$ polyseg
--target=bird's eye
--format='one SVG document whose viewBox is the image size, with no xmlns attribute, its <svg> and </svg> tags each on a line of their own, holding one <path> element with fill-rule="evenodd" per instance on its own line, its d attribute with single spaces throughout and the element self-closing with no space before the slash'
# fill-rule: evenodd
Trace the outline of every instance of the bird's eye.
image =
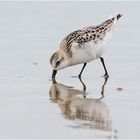
<svg viewBox="0 0 140 140">
<path fill-rule="evenodd" d="M 60 63 L 60 61 L 57 61 L 56 64 L 57 67 Z"/>
</svg>

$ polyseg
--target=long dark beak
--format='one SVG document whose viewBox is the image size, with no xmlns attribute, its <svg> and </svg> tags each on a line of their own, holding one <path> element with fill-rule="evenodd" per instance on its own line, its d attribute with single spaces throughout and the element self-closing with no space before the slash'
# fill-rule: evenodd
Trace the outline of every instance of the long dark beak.
<svg viewBox="0 0 140 140">
<path fill-rule="evenodd" d="M 54 80 L 57 73 L 57 70 L 53 70 L 52 76 L 52 80 L 53 78 Z"/>
</svg>

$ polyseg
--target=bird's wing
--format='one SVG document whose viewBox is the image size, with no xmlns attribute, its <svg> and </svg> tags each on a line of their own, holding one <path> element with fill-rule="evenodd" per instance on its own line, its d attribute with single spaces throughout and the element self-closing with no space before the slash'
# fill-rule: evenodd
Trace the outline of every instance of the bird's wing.
<svg viewBox="0 0 140 140">
<path fill-rule="evenodd" d="M 71 48 L 73 44 L 76 40 L 81 34 L 81 30 L 77 30 L 72 32 L 63 39 L 60 45 L 60 50 L 64 51 L 65 52 L 70 56 L 71 56 L 71 52 L 72 54 L 71 49 Z"/>
<path fill-rule="evenodd" d="M 75 41 L 80 44 L 83 44 L 91 41 L 96 44 L 97 44 L 102 40 L 103 40 L 107 32 L 109 32 L 115 23 L 116 19 L 116 16 L 115 18 L 111 18 L 96 26 L 92 26 L 86 27 L 82 29 L 80 34 L 76 39 Z"/>
<path fill-rule="evenodd" d="M 81 46 L 81 45 L 91 41 L 96 44 L 97 44 L 102 40 L 103 40 L 107 32 L 109 32 L 112 27 L 113 26 L 116 19 L 116 17 L 114 18 L 112 18 L 105 21 L 102 24 L 95 26 L 84 27 L 83 29 L 77 30 L 71 33 L 63 39 L 60 45 L 60 49 L 62 50 L 71 56 L 72 52 L 71 51 L 71 47 L 74 47 Z"/>
<path fill-rule="evenodd" d="M 67 35 L 62 41 L 60 45 L 60 48 L 61 50 L 66 49 L 70 49 L 72 45 L 72 43 L 76 43 L 74 42 L 78 43 L 78 41 L 82 36 L 83 38 L 85 33 L 86 33 L 93 28 L 95 28 L 95 26 L 88 26 L 90 27 L 85 27 L 81 29 L 74 31 Z"/>
</svg>

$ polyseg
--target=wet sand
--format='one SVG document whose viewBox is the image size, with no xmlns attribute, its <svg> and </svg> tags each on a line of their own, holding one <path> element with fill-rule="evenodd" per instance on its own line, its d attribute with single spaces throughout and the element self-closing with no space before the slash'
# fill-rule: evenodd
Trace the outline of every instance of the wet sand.
<svg viewBox="0 0 140 140">
<path fill-rule="evenodd" d="M 139 27 L 140 23 L 140 14 L 139 12 L 140 2 L 19 2 L 0 2 L 0 62 L 1 66 L 0 73 L 0 138 L 18 139 L 25 138 L 31 139 L 52 138 L 75 138 L 96 139 L 100 138 L 105 139 L 129 139 L 140 138 L 140 118 L 140 93 L 139 95 L 140 87 L 140 72 L 139 74 L 140 67 L 140 46 L 139 48 L 140 41 L 139 37 L 140 31 Z M 81 27 L 97 24 L 107 19 L 110 14 L 115 15 L 121 12 L 125 14 L 117 25 L 113 32 L 112 38 L 107 45 L 108 49 L 104 57 L 110 77 L 106 80 L 102 76 L 104 73 L 101 62 L 99 60 L 89 63 L 83 74 L 82 81 L 77 78 L 70 77 L 78 74 L 82 66 L 80 65 L 68 68 L 59 72 L 54 83 L 51 79 L 51 74 L 52 70 L 49 61 L 51 54 L 57 49 L 62 38 L 70 32 Z"/>
</svg>

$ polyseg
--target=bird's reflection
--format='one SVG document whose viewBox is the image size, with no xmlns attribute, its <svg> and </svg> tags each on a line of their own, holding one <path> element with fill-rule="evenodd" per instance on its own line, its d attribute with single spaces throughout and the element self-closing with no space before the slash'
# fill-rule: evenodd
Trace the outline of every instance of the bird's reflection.
<svg viewBox="0 0 140 140">
<path fill-rule="evenodd" d="M 108 79 L 105 78 L 104 84 L 102 85 L 101 90 L 101 98 L 98 99 L 86 98 L 87 93 L 86 92 L 86 86 L 82 79 L 79 79 L 83 86 L 83 90 L 79 90 L 74 88 L 74 87 L 63 85 L 65 84 L 58 83 L 54 80 L 52 81 L 53 83 L 50 89 L 50 98 L 53 102 L 57 103 L 64 117 L 70 120 L 77 120 L 82 122 L 77 125 L 77 126 L 74 125 L 73 127 L 85 127 L 107 131 L 111 131 L 112 129 L 112 123 L 108 106 L 101 100 L 104 96 L 104 89 Z M 83 97 L 84 95 L 84 99 Z"/>
<path fill-rule="evenodd" d="M 104 82 L 101 88 L 101 97 L 97 100 L 102 100 L 100 99 L 104 98 L 104 94 L 105 86 L 108 80 L 108 77 L 104 77 Z"/>
</svg>

